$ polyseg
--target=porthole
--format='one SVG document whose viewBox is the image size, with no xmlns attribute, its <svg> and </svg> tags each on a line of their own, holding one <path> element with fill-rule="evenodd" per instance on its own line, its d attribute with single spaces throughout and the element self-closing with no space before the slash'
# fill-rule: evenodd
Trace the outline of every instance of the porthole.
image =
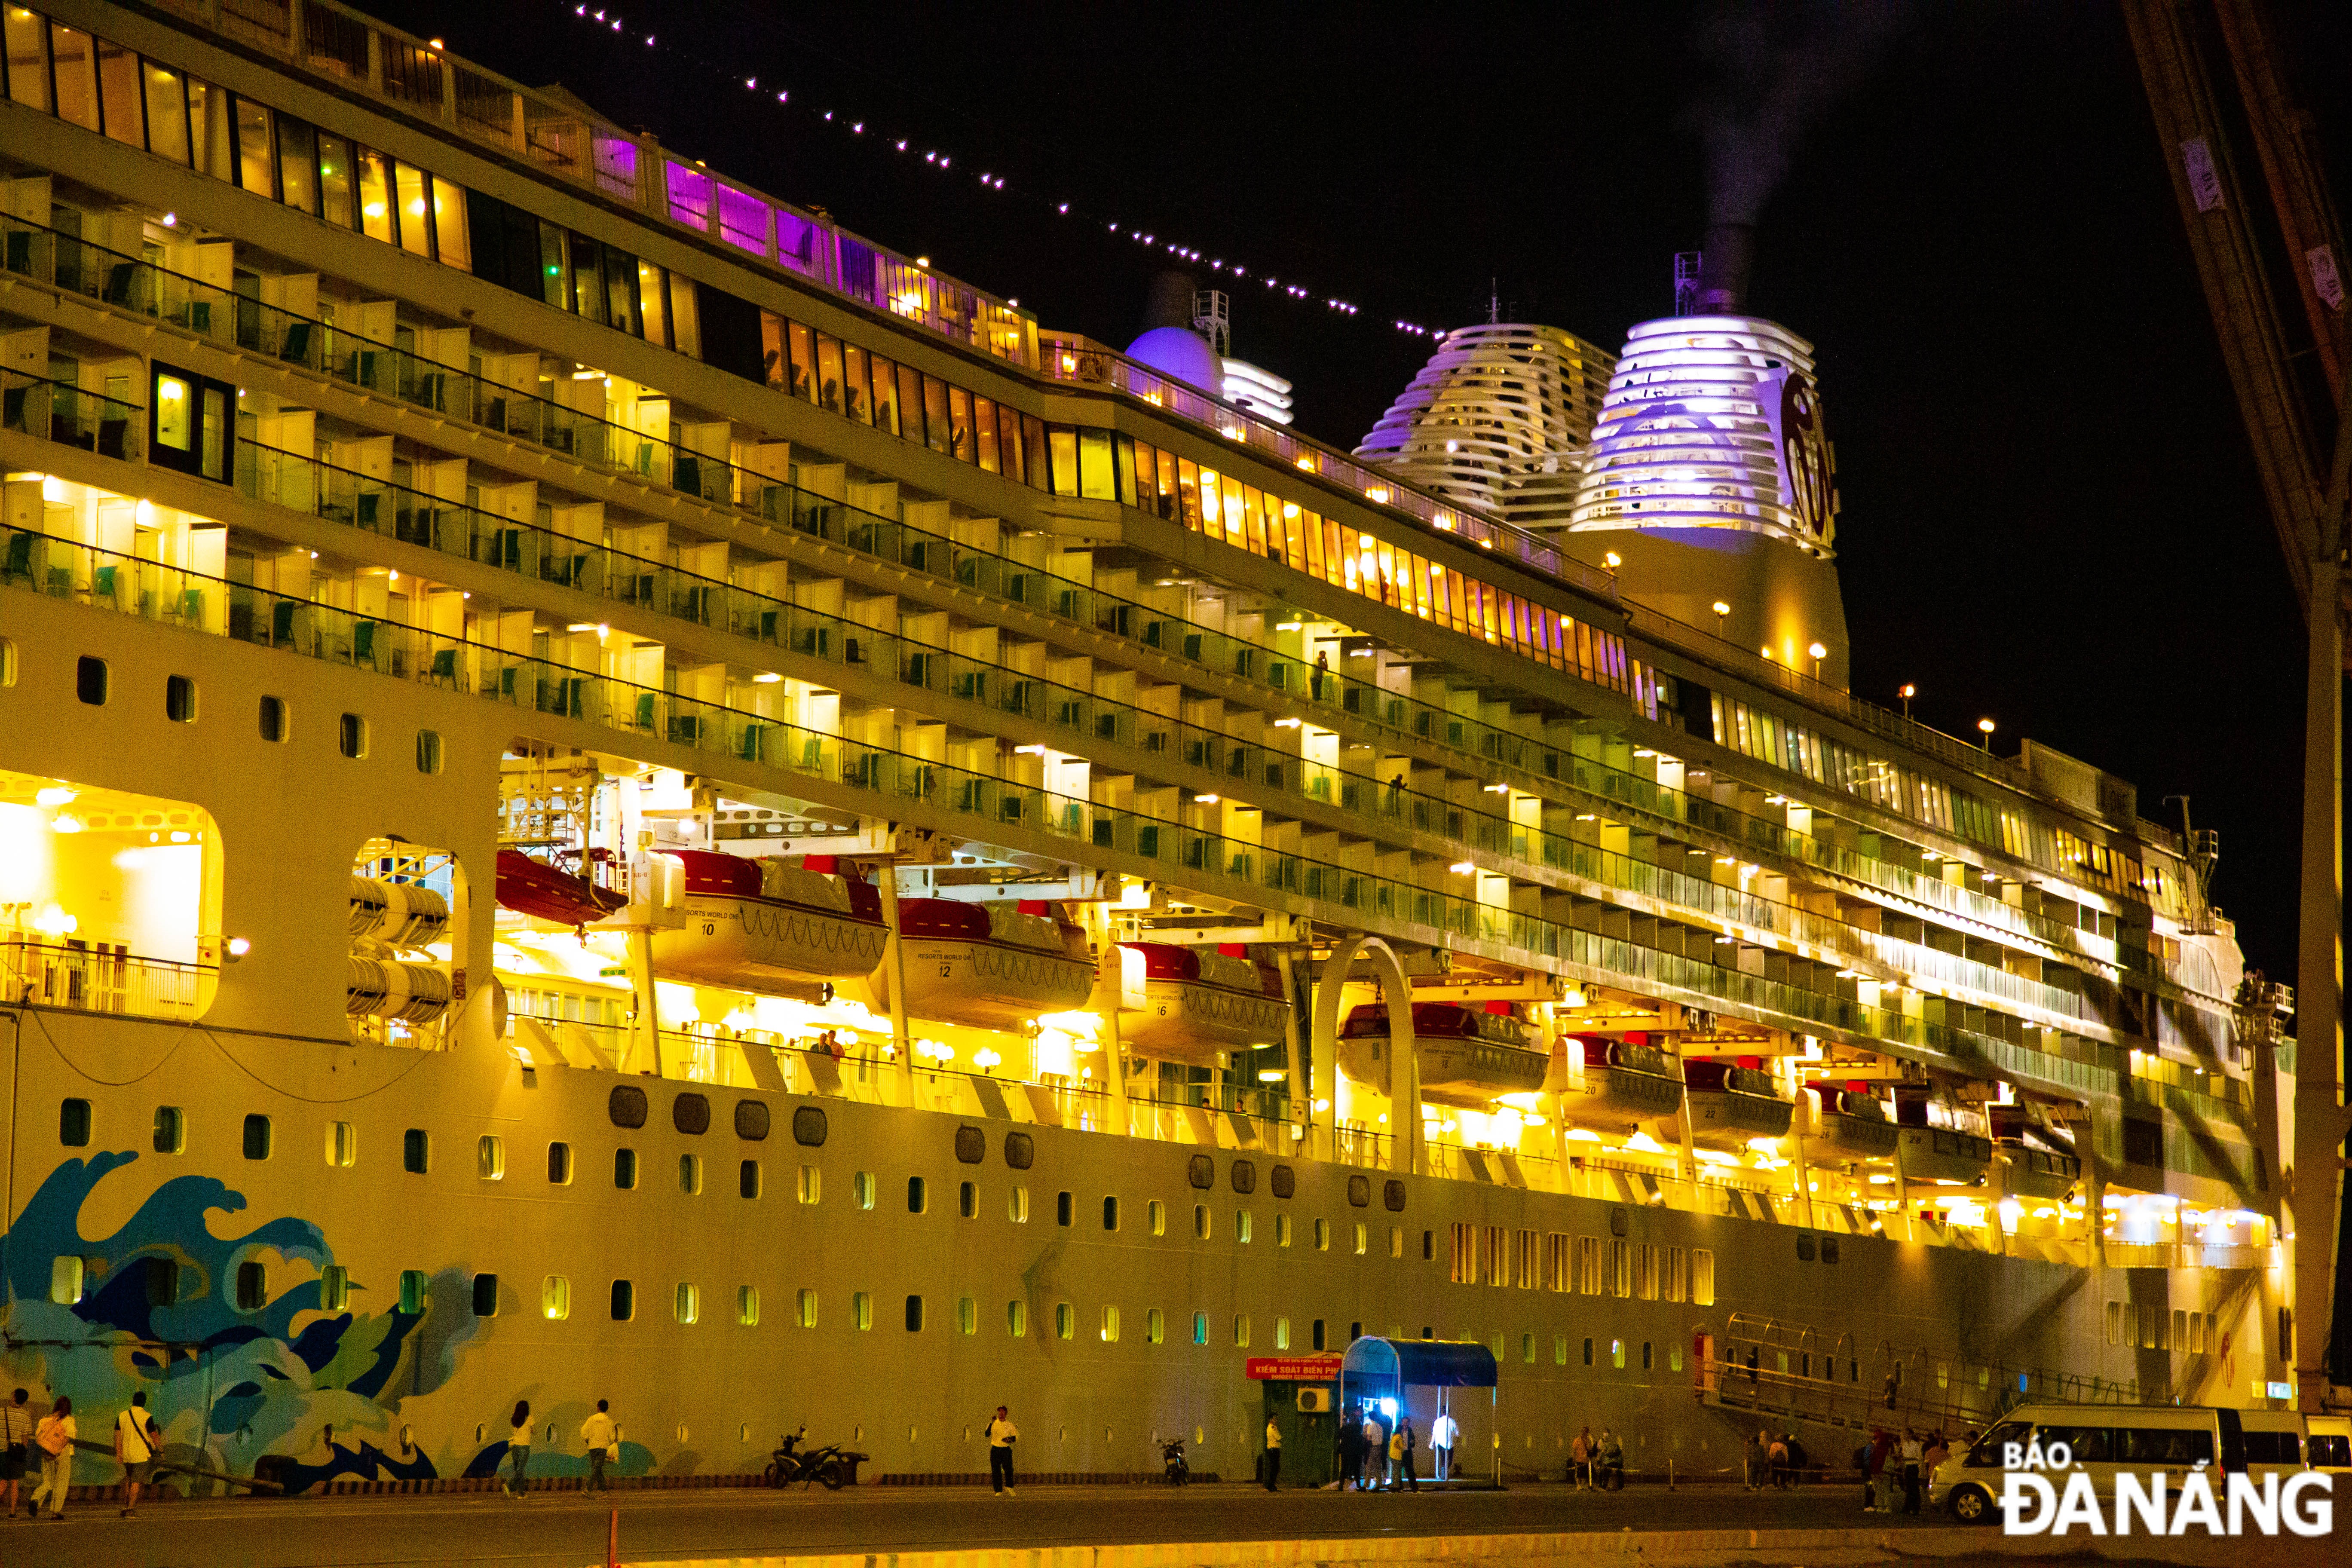
<svg viewBox="0 0 2352 1568">
<path fill-rule="evenodd" d="M 442 738 L 438 731 L 428 730 L 421 730 L 417 732 L 415 743 L 415 763 L 418 773 L 428 775 L 436 775 L 442 773 L 444 751 Z"/>
<path fill-rule="evenodd" d="M 1012 1131 L 1005 1135 L 1003 1149 L 1004 1161 L 1009 1167 L 1020 1170 L 1030 1169 L 1034 1163 L 1034 1142 L 1032 1136 L 1024 1132 Z"/>
<path fill-rule="evenodd" d="M 1191 1186 L 1197 1190 L 1208 1190 L 1213 1186 L 1214 1173 L 1213 1159 L 1207 1154 L 1196 1154 L 1191 1157 L 1188 1167 L 1188 1180 Z"/>
<path fill-rule="evenodd" d="M 197 687 L 194 678 L 179 675 L 169 675 L 166 679 L 165 710 L 168 721 L 192 724 L 197 718 Z"/>
<path fill-rule="evenodd" d="M 673 1100 L 673 1125 L 678 1132 L 688 1135 L 700 1135 L 708 1131 L 710 1118 L 709 1103 L 706 1096 L 691 1092 L 678 1094 Z"/>
<path fill-rule="evenodd" d="M 89 705 L 104 705 L 109 698 L 109 667 L 104 659 L 89 656 L 81 656 L 76 663 L 76 695 L 82 703 Z"/>
<path fill-rule="evenodd" d="M 639 1129 L 646 1125 L 648 1109 L 647 1097 L 643 1089 L 635 1086 L 620 1085 L 611 1089 L 608 1097 L 608 1117 L 614 1126 L 626 1129 Z"/>
<path fill-rule="evenodd" d="M 1237 1194 L 1246 1194 L 1254 1192 L 1255 1184 L 1255 1172 L 1254 1163 L 1250 1161 L 1237 1159 L 1233 1161 L 1230 1169 L 1230 1180 L 1233 1191 Z"/>
<path fill-rule="evenodd" d="M 1283 1163 L 1276 1163 L 1271 1167 L 1270 1186 L 1273 1195 L 1279 1199 L 1290 1199 L 1295 1195 L 1296 1184 L 1296 1175 L 1293 1167 Z"/>
<path fill-rule="evenodd" d="M 971 1164 L 980 1163 L 984 1160 L 986 1142 L 985 1134 L 981 1128 L 974 1126 L 960 1126 L 955 1131 L 953 1142 L 955 1158 L 961 1163 Z"/>
<path fill-rule="evenodd" d="M 283 700 L 275 696 L 264 695 L 258 700 L 258 732 L 264 742 L 281 743 L 287 741 L 289 731 L 288 706 Z"/>
<path fill-rule="evenodd" d="M 1361 1174 L 1351 1174 L 1348 1180 L 1347 1192 L 1349 1203 L 1353 1206 L 1361 1207 L 1369 1206 L 1370 1200 L 1370 1184 L 1369 1177 Z"/>
<path fill-rule="evenodd" d="M 1402 1212 L 1406 1208 L 1407 1195 L 1405 1184 L 1402 1180 L 1391 1179 L 1385 1182 L 1383 1192 L 1385 1208 L 1391 1212 Z"/>
<path fill-rule="evenodd" d="M 733 1115 L 736 1136 L 746 1141 L 761 1142 L 769 1138 L 771 1128 L 771 1110 L 765 1102 L 753 1100 L 740 1100 L 736 1102 Z"/>
<path fill-rule="evenodd" d="M 368 751 L 368 724 L 364 716 L 346 711 L 341 715 L 339 726 L 339 749 L 344 757 L 356 760 L 365 758 Z"/>
<path fill-rule="evenodd" d="M 793 1120 L 793 1137 L 797 1144 L 806 1147 L 819 1147 L 824 1143 L 827 1134 L 826 1114 L 823 1108 L 814 1106 L 803 1106 L 795 1109 Z"/>
</svg>

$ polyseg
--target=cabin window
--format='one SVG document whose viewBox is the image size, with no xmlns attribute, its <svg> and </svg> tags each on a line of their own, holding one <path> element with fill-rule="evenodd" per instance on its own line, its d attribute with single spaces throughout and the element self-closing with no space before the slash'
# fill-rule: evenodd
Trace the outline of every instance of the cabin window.
<svg viewBox="0 0 2352 1568">
<path fill-rule="evenodd" d="M 1384 1205 L 1389 1211 L 1400 1213 L 1407 1207 L 1407 1193 L 1405 1184 L 1401 1180 L 1391 1179 L 1384 1184 L 1383 1195 Z"/>
<path fill-rule="evenodd" d="M 341 715 L 339 724 L 339 749 L 344 757 L 354 760 L 362 759 L 368 754 L 368 723 L 363 716 L 345 711 Z"/>
<path fill-rule="evenodd" d="M 861 1171 L 854 1173 L 852 1197 L 853 1206 L 862 1210 L 870 1210 L 874 1207 L 876 1193 L 876 1182 L 872 1173 Z"/>
<path fill-rule="evenodd" d="M 265 1161 L 270 1158 L 272 1146 L 272 1131 L 270 1120 L 267 1115 L 248 1114 L 243 1120 L 242 1144 L 244 1158 L 254 1161 Z"/>
<path fill-rule="evenodd" d="M 612 1283 L 609 1294 L 609 1316 L 613 1321 L 625 1322 L 633 1320 L 635 1308 L 633 1281 L 624 1279 L 616 1279 Z"/>
<path fill-rule="evenodd" d="M 571 1290 L 568 1278 L 561 1275 L 550 1275 L 543 1278 L 541 1316 L 548 1321 L 562 1321 L 568 1319 L 571 1309 Z"/>
<path fill-rule="evenodd" d="M 347 1268 L 340 1265 L 329 1265 L 321 1268 L 319 1289 L 320 1310 L 330 1312 L 340 1312 L 347 1310 L 349 1298 L 349 1279 Z"/>
<path fill-rule="evenodd" d="M 1292 1244 L 1292 1227 L 1290 1215 L 1286 1213 L 1278 1213 L 1275 1217 L 1276 1243 L 1278 1247 L 1289 1247 Z"/>
<path fill-rule="evenodd" d="M 1362 1222 L 1357 1222 L 1354 1226 L 1354 1240 L 1353 1252 L 1356 1257 L 1367 1256 L 1369 1251 L 1369 1226 Z"/>
<path fill-rule="evenodd" d="M 104 705 L 108 700 L 109 667 L 104 659 L 89 656 L 82 656 L 77 660 L 76 679 L 76 693 L 79 700 L 87 705 Z"/>
<path fill-rule="evenodd" d="M 1824 1264 L 1837 1264 L 1840 1259 L 1840 1239 L 1832 1235 L 1823 1235 L 1820 1239 L 1820 1259 Z"/>
<path fill-rule="evenodd" d="M 1015 1131 L 1005 1134 L 1003 1148 L 1004 1160 L 1008 1167 L 1020 1170 L 1031 1169 L 1034 1160 L 1034 1140 L 1030 1134 Z"/>
<path fill-rule="evenodd" d="M 239 1311 L 255 1312 L 264 1310 L 268 1304 L 266 1265 L 257 1259 L 247 1259 L 238 1263 L 235 1281 L 235 1304 Z"/>
<path fill-rule="evenodd" d="M 986 1139 L 982 1129 L 971 1126 L 960 1126 L 955 1131 L 953 1142 L 954 1154 L 959 1163 L 975 1164 L 982 1163 L 985 1155 Z"/>
<path fill-rule="evenodd" d="M 49 1300 L 54 1304 L 71 1306 L 79 1304 L 84 1294 L 85 1263 L 80 1257 L 58 1256 L 53 1258 Z"/>
<path fill-rule="evenodd" d="M 478 1175 L 481 1180 L 495 1181 L 502 1180 L 505 1173 L 503 1139 L 496 1135 L 484 1135 L 478 1139 Z"/>
<path fill-rule="evenodd" d="M 757 1327 L 760 1316 L 760 1300 L 758 1289 L 754 1286 L 744 1285 L 738 1288 L 736 1309 L 736 1321 L 739 1326 Z"/>
<path fill-rule="evenodd" d="M 404 1270 L 398 1277 L 398 1311 L 412 1316 L 422 1315 L 429 1303 L 429 1277 L 421 1270 Z"/>
<path fill-rule="evenodd" d="M 1614 1369 L 1622 1370 L 1626 1364 L 1624 1342 L 1620 1339 L 1612 1339 L 1612 1364 Z"/>
<path fill-rule="evenodd" d="M 859 1331 L 870 1331 L 872 1325 L 872 1298 L 869 1292 L 854 1292 L 852 1302 L 852 1326 Z"/>
<path fill-rule="evenodd" d="M 1625 1239 L 1612 1238 L 1611 1243 L 1610 1293 L 1622 1300 L 1632 1296 L 1632 1246 Z"/>
<path fill-rule="evenodd" d="M 615 1127 L 633 1130 L 646 1126 L 648 1104 L 645 1091 L 635 1086 L 623 1085 L 614 1087 L 608 1095 L 608 1118 Z"/>
<path fill-rule="evenodd" d="M 623 1147 L 615 1150 L 614 1184 L 617 1190 L 634 1190 L 638 1184 L 637 1157 L 635 1149 Z"/>
<path fill-rule="evenodd" d="M 152 1146 L 155 1153 L 178 1154 L 184 1152 L 184 1116 L 180 1107 L 160 1105 L 155 1110 L 152 1132 Z"/>
<path fill-rule="evenodd" d="M 480 1319 L 496 1316 L 498 1309 L 498 1276 L 494 1273 L 478 1273 L 472 1279 L 471 1301 L 474 1315 Z"/>
<path fill-rule="evenodd" d="M 1330 1234 L 1328 1220 L 1318 1217 L 1314 1222 L 1314 1245 L 1318 1251 L 1328 1251 L 1329 1247 Z"/>
<path fill-rule="evenodd" d="M 805 1330 L 815 1328 L 817 1321 L 817 1293 L 812 1289 L 802 1288 L 796 1291 L 795 1303 L 795 1323 Z"/>
<path fill-rule="evenodd" d="M 1007 1302 L 1006 1319 L 1008 1336 L 1014 1338 L 1025 1338 L 1027 1322 L 1026 1305 L 1024 1300 L 1016 1300 Z"/>
<path fill-rule="evenodd" d="M 1029 1217 L 1029 1194 L 1027 1187 L 1016 1185 L 1011 1191 L 1008 1200 L 1008 1217 L 1012 1224 L 1027 1224 Z"/>
<path fill-rule="evenodd" d="M 1251 1322 L 1248 1314 L 1235 1314 L 1233 1320 L 1233 1342 L 1236 1348 L 1247 1348 L 1251 1342 Z"/>
<path fill-rule="evenodd" d="M 1369 1206 L 1370 1200 L 1370 1185 L 1369 1177 L 1360 1174 L 1352 1174 L 1348 1178 L 1347 1190 L 1348 1201 L 1351 1206 L 1362 1207 Z"/>
<path fill-rule="evenodd" d="M 1245 1245 L 1253 1240 L 1253 1217 L 1250 1210 L 1242 1209 L 1235 1211 L 1234 1231 L 1237 1243 Z"/>
<path fill-rule="evenodd" d="M 1700 1306 L 1712 1306 L 1715 1300 L 1715 1260 L 1711 1249 L 1694 1248 L 1691 1252 L 1692 1279 L 1690 1300 L 1693 1304 Z"/>
<path fill-rule="evenodd" d="M 571 1184 L 572 1173 L 572 1158 L 570 1143 L 562 1142 L 550 1142 L 547 1151 L 547 1179 L 551 1184 L 563 1185 Z"/>
<path fill-rule="evenodd" d="M 1275 1328 L 1275 1350 L 1286 1350 L 1290 1348 L 1290 1330 L 1289 1321 L 1286 1317 L 1276 1317 Z"/>
<path fill-rule="evenodd" d="M 762 1194 L 762 1174 L 760 1162 L 754 1158 L 739 1162 L 739 1195 L 745 1200 L 758 1200 Z"/>
<path fill-rule="evenodd" d="M 744 1141 L 763 1142 L 769 1137 L 771 1127 L 771 1113 L 769 1106 L 764 1102 L 751 1100 L 742 1100 L 736 1102 L 733 1114 L 736 1135 Z"/>
<path fill-rule="evenodd" d="M 1635 1249 L 1634 1297 L 1643 1300 L 1656 1300 L 1658 1295 L 1657 1248 L 1654 1244 L 1642 1243 Z"/>
<path fill-rule="evenodd" d="M 969 1181 L 960 1183 L 959 1193 L 959 1216 L 969 1220 L 976 1216 L 978 1205 L 976 1183 Z"/>
<path fill-rule="evenodd" d="M 904 1319 L 906 1332 L 920 1332 L 924 1326 L 924 1299 L 920 1295 L 911 1294 L 905 1298 Z"/>
<path fill-rule="evenodd" d="M 976 1299 L 970 1296 L 964 1296 L 958 1299 L 956 1311 L 956 1325 L 959 1333 L 967 1336 L 976 1334 L 977 1323 Z"/>
<path fill-rule="evenodd" d="M 167 676 L 165 698 L 166 717 L 171 722 L 193 723 L 197 716 L 197 690 L 195 681 L 191 678 L 179 675 Z"/>
<path fill-rule="evenodd" d="M 909 1214 L 921 1215 L 927 1213 L 928 1202 L 927 1184 L 924 1177 L 918 1175 L 908 1177 L 907 1186 L 907 1207 Z"/>
<path fill-rule="evenodd" d="M 1682 1302 L 1687 1296 L 1687 1262 L 1685 1250 L 1679 1247 L 1668 1247 L 1665 1250 L 1665 1269 L 1664 1284 L 1664 1299 L 1671 1302 Z M 1833 1262 L 1833 1249 L 1825 1249 Z"/>
<path fill-rule="evenodd" d="M 426 1173 L 429 1168 L 429 1134 L 425 1130 L 411 1128 L 404 1131 L 403 1142 L 403 1157 L 404 1170 L 411 1173 Z"/>
<path fill-rule="evenodd" d="M 1065 1191 L 1057 1193 L 1056 1214 L 1057 1226 L 1068 1228 L 1074 1223 L 1074 1198 L 1071 1193 Z"/>
<path fill-rule="evenodd" d="M 356 1133 L 354 1124 L 347 1121 L 334 1121 L 327 1125 L 324 1150 L 326 1163 L 332 1166 L 347 1168 L 354 1164 L 356 1156 Z"/>
<path fill-rule="evenodd" d="M 1255 1184 L 1255 1174 L 1254 1163 L 1245 1160 L 1234 1160 L 1230 1166 L 1230 1180 L 1232 1188 L 1236 1194 L 1246 1194 L 1254 1192 Z"/>
<path fill-rule="evenodd" d="M 438 731 L 421 729 L 417 733 L 415 742 L 415 763 L 418 773 L 428 775 L 436 775 L 442 773 L 444 751 L 442 738 Z"/>
<path fill-rule="evenodd" d="M 1811 1234 L 1801 1233 L 1795 1237 L 1796 1254 L 1799 1260 L 1808 1262 L 1814 1261 L 1816 1257 L 1816 1245 L 1815 1238 Z"/>
<path fill-rule="evenodd" d="M 703 1188 L 703 1167 L 701 1158 L 696 1154 L 687 1153 L 679 1155 L 677 1168 L 678 1186 L 681 1193 L 687 1195 L 699 1195 Z"/>
<path fill-rule="evenodd" d="M 1213 1185 L 1213 1160 L 1206 1154 L 1196 1154 L 1191 1158 L 1188 1167 L 1188 1179 L 1191 1185 L 1197 1190 L 1207 1190 Z"/>
<path fill-rule="evenodd" d="M 1152 1199 L 1147 1202 L 1147 1216 L 1150 1234 L 1155 1237 L 1163 1237 L 1166 1233 L 1166 1205 L 1161 1200 Z"/>
<path fill-rule="evenodd" d="M 1115 1195 L 1106 1195 L 1102 1201 L 1102 1227 L 1107 1232 L 1116 1232 L 1119 1227 L 1118 1198 Z"/>
<path fill-rule="evenodd" d="M 1164 1312 L 1157 1307 L 1147 1310 L 1146 1331 L 1147 1342 L 1156 1345 L 1164 1342 Z"/>
<path fill-rule="evenodd" d="M 1642 1369 L 1646 1372 L 1652 1370 L 1654 1365 L 1654 1350 L 1653 1342 L 1643 1342 L 1642 1348 L 1641 1362 Z"/>
<path fill-rule="evenodd" d="M 1290 1199 L 1295 1195 L 1296 1184 L 1295 1170 L 1287 1164 L 1276 1163 L 1271 1168 L 1270 1185 L 1273 1195 L 1279 1199 Z"/>
<path fill-rule="evenodd" d="M 818 1167 L 803 1163 L 799 1169 L 797 1191 L 798 1203 L 804 1205 L 816 1205 L 821 1199 L 821 1173 Z"/>
<path fill-rule="evenodd" d="M 263 695 L 258 700 L 258 732 L 263 742 L 282 744 L 289 737 L 289 714 L 287 705 L 283 700 L 274 696 Z"/>
<path fill-rule="evenodd" d="M 1193 1317 L 1193 1342 L 1197 1345 L 1205 1346 L 1208 1342 L 1209 1322 L 1207 1313 L 1196 1311 Z"/>
<path fill-rule="evenodd" d="M 1197 1239 L 1206 1240 L 1212 1236 L 1212 1223 L 1208 1207 L 1204 1205 L 1195 1205 L 1193 1208 L 1193 1233 Z"/>
<path fill-rule="evenodd" d="M 673 1125 L 678 1132 L 689 1135 L 700 1135 L 708 1131 L 709 1124 L 709 1103 L 706 1096 L 696 1093 L 680 1093 L 673 1100 Z"/>
<path fill-rule="evenodd" d="M 68 1098 L 61 1101 L 59 1123 L 59 1137 L 61 1144 L 69 1147 L 85 1147 L 90 1142 L 93 1117 L 91 1102 L 86 1099 Z"/>
<path fill-rule="evenodd" d="M 698 1321 L 699 1310 L 698 1287 L 689 1282 L 678 1282 L 674 1290 L 674 1318 L 680 1325 L 690 1325 Z"/>
</svg>

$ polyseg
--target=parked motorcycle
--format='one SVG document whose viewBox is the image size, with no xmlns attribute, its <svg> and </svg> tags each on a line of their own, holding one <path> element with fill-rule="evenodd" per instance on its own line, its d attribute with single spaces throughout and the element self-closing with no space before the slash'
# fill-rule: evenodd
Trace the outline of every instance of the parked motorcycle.
<svg viewBox="0 0 2352 1568">
<path fill-rule="evenodd" d="M 872 1456 L 835 1445 L 820 1449 L 806 1457 L 806 1477 L 831 1490 L 856 1483 L 858 1465 L 868 1460 Z"/>
<path fill-rule="evenodd" d="M 1183 1486 L 1189 1483 L 1189 1464 L 1185 1451 L 1184 1440 L 1180 1436 L 1161 1443 L 1164 1468 L 1164 1479 L 1171 1486 Z"/>
<path fill-rule="evenodd" d="M 810 1468 L 815 1456 L 798 1452 L 797 1447 L 805 1431 L 804 1425 L 797 1431 L 781 1436 L 780 1446 L 772 1452 L 771 1461 L 763 1474 L 764 1484 L 772 1489 L 780 1489 L 798 1482 L 804 1485 L 811 1478 Z"/>
</svg>

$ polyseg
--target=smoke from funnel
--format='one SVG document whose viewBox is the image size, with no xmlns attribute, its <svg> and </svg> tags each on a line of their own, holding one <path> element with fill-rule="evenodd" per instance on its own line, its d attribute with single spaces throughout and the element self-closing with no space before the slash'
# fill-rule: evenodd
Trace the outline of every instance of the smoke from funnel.
<svg viewBox="0 0 2352 1568">
<path fill-rule="evenodd" d="M 1859 82 L 1909 19 L 1909 6 L 1899 0 L 1869 0 L 1856 4 L 1815 0 L 1813 4 L 1776 7 L 1719 2 L 1705 13 L 1696 40 L 1697 50 L 1717 71 L 1716 89 L 1697 110 L 1708 179 L 1710 225 L 1755 226 L 1806 135 L 1839 98 Z M 1741 254 L 1740 292 L 1753 248 L 1752 231 Z M 1709 228 L 1706 270 L 1713 272 L 1717 230 Z"/>
<path fill-rule="evenodd" d="M 1755 226 L 1748 223 L 1715 223 L 1706 230 L 1696 307 L 1700 314 L 1739 314 L 1745 311 L 1756 240 Z"/>
</svg>

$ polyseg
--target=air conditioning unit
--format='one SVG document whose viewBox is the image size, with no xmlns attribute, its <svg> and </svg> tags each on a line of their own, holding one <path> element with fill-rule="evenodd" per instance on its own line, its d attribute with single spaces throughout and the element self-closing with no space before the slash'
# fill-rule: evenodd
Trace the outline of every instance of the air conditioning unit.
<svg viewBox="0 0 2352 1568">
<path fill-rule="evenodd" d="M 1297 1409 L 1303 1413 L 1328 1413 L 1331 1409 L 1332 1390 L 1325 1387 L 1303 1387 L 1297 1390 Z"/>
</svg>

